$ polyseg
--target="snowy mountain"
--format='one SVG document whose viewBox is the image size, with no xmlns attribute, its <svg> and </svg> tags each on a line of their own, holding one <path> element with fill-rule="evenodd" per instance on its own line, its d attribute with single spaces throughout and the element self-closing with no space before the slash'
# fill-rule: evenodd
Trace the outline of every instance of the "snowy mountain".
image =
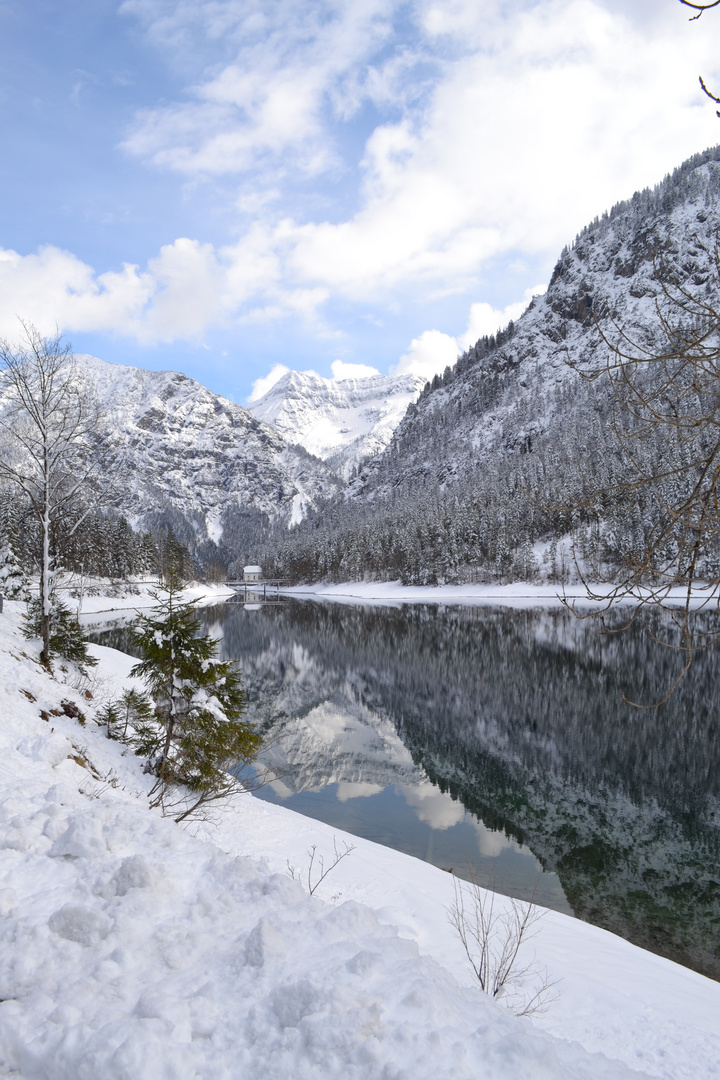
<svg viewBox="0 0 720 1080">
<path fill-rule="evenodd" d="M 381 453 L 389 443 L 409 404 L 416 400 L 426 380 L 421 376 L 413 374 L 393 376 L 376 375 L 369 378 L 330 380 L 311 371 L 299 372 L 290 371 L 278 380 L 264 396 L 247 406 L 253 415 L 271 425 L 290 443 L 301 445 L 309 452 L 325 461 L 347 481 L 363 460 Z"/>
<path fill-rule="evenodd" d="M 149 371 L 106 362 L 84 354 L 76 359 L 96 392 L 106 418 L 106 438 L 122 471 L 121 508 L 134 523 L 148 526 L 165 517 L 185 540 L 221 542 L 230 533 L 260 527 L 260 522 L 287 524 L 299 521 L 308 507 L 332 494 L 338 485 L 330 469 L 298 447 L 289 445 L 280 434 L 237 405 L 180 373 Z"/>
<path fill-rule="evenodd" d="M 699 303 L 717 297 L 716 237 L 720 226 L 720 147 L 690 159 L 654 189 L 638 193 L 588 225 L 560 256 L 545 296 L 536 297 L 521 318 L 496 336 L 483 338 L 423 391 L 397 427 L 387 451 L 367 461 L 335 507 L 275 547 L 276 570 L 299 580 L 362 580 L 367 574 L 419 584 L 436 581 L 529 580 L 537 573 L 538 551 L 548 552 L 550 577 L 564 578 L 553 544 L 571 534 L 582 557 L 613 559 L 614 551 L 599 550 L 590 512 L 571 513 L 591 492 L 624 480 L 624 464 L 612 423 L 614 401 L 608 380 L 588 381 L 577 370 L 603 369 L 613 341 L 624 331 L 652 351 L 663 335 L 655 300 L 662 292 L 657 270 L 686 284 Z M 647 527 L 646 507 L 617 502 L 604 507 L 603 544 L 609 537 L 620 551 Z M 637 445 L 651 472 L 664 451 L 651 438 Z"/>
</svg>

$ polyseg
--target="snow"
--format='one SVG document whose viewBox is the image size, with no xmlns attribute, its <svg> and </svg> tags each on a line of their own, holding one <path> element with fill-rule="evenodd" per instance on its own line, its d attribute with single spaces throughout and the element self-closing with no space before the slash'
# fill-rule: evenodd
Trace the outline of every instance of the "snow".
<svg viewBox="0 0 720 1080">
<path fill-rule="evenodd" d="M 348 582 L 337 584 L 314 584 L 280 588 L 281 593 L 301 598 L 305 596 L 320 600 L 354 603 L 358 602 L 385 605 L 397 605 L 407 603 L 429 603 L 473 605 L 499 605 L 520 608 L 531 606 L 561 606 L 564 599 L 574 607 L 600 607 L 604 601 L 589 598 L 587 589 L 582 584 L 571 584 L 564 587 L 554 584 L 535 584 L 524 582 L 515 582 L 507 585 L 487 584 L 440 585 L 434 586 L 405 586 L 399 581 L 387 582 Z M 671 606 L 683 606 L 686 600 L 686 591 L 681 588 L 669 590 L 665 603 Z M 707 606 L 709 594 L 697 589 L 690 606 Z M 589 585 L 589 589 L 596 596 L 602 597 L 610 594 L 610 586 L 604 584 Z M 638 602 L 628 595 L 618 602 L 624 605 L 631 605 Z"/>
<path fill-rule="evenodd" d="M 78 594 L 80 578 L 67 574 L 56 589 L 59 599 L 73 611 L 85 616 L 146 609 L 154 605 L 153 592 L 157 591 L 159 584 L 158 579 L 131 581 L 112 583 L 107 579 L 84 579 L 85 583 L 81 602 Z M 181 602 L 192 602 L 199 606 L 221 603 L 235 596 L 235 591 L 227 586 L 204 583 L 191 582 L 182 587 Z"/>
<path fill-rule="evenodd" d="M 93 388 L 104 413 L 108 444 L 112 447 L 122 482 L 118 489 L 119 509 L 141 526 L 161 508 L 183 515 L 190 511 L 195 528 L 216 542 L 224 537 L 225 513 L 241 505 L 284 521 L 289 518 L 295 495 L 301 493 L 309 506 L 335 492 L 338 483 L 331 470 L 287 442 L 273 428 L 257 420 L 247 410 L 177 372 L 149 371 L 107 362 L 86 354 L 75 354 L 78 366 Z"/>
<path fill-rule="evenodd" d="M 651 1076 L 677 1079 L 720 1076 L 720 985 L 589 925 L 548 910 L 533 943 L 538 962 L 558 983 L 556 1000 L 544 1016 L 519 1019 L 478 991 L 445 912 L 453 896 L 453 878 L 431 866 L 247 795 L 217 811 L 214 820 L 181 827 L 147 808 L 150 780 L 135 757 L 105 736 L 93 718 L 98 707 L 127 687 L 133 659 L 102 646 L 90 646 L 99 663 L 87 680 L 59 666 L 53 679 L 37 662 L 39 644 L 21 638 L 21 605 L 7 601 L 0 625 L 0 1072 L 24 1080 L 223 1080 L 241 1076 L 327 1078 L 550 1080 Z M 287 873 L 287 863 L 306 869 L 311 846 L 331 857 L 334 840 L 355 846 L 313 896 Z M 83 725 L 58 711 L 64 698 L 75 702 L 87 718 Z"/>
<path fill-rule="evenodd" d="M 262 397 L 248 404 L 248 410 L 259 419 L 270 425 L 290 443 L 301 445 L 310 453 L 329 463 L 346 480 L 364 459 L 381 453 L 390 442 L 394 431 L 404 416 L 408 405 L 416 400 L 425 382 L 424 378 L 416 374 L 389 376 L 377 373 L 363 378 L 327 379 L 311 371 L 299 372 L 289 371 L 273 384 Z"/>
</svg>

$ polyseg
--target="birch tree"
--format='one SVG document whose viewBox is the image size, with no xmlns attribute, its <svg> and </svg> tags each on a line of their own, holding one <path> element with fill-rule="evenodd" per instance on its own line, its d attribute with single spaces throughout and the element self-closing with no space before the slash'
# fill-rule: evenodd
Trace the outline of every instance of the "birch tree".
<svg viewBox="0 0 720 1080">
<path fill-rule="evenodd" d="M 8 481 L 22 492 L 38 525 L 40 542 L 37 559 L 39 572 L 40 627 L 43 645 L 41 657 L 46 664 L 50 659 L 51 611 L 53 590 L 59 567 L 55 545 L 56 536 L 61 523 L 65 535 L 72 535 L 107 492 L 108 486 L 100 481 L 101 460 L 97 450 L 100 413 L 94 394 L 78 369 L 69 343 L 64 343 L 59 333 L 46 338 L 31 324 L 20 320 L 22 330 L 18 343 L 0 340 L 0 479 Z"/>
</svg>

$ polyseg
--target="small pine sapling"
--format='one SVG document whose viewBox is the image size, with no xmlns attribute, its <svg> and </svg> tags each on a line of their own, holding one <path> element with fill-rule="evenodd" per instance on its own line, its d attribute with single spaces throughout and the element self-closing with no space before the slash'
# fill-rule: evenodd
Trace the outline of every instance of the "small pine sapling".
<svg viewBox="0 0 720 1080">
<path fill-rule="evenodd" d="M 83 675 L 87 675 L 87 668 L 97 665 L 98 661 L 88 651 L 88 642 L 74 616 L 66 606 L 54 597 L 50 611 L 49 624 L 49 640 L 45 662 L 50 666 L 53 657 L 57 656 L 74 662 Z M 26 625 L 23 632 L 27 638 L 40 637 L 42 632 L 41 601 L 36 597 L 29 601 L 27 606 Z"/>
<path fill-rule="evenodd" d="M 125 690 L 118 700 L 108 703 L 98 714 L 98 722 L 106 725 L 108 738 L 131 743 L 140 756 L 147 756 L 151 749 L 146 749 L 150 737 L 156 741 L 159 737 L 159 729 L 157 724 L 153 723 L 154 712 L 152 703 L 148 695 L 133 689 Z"/>
<path fill-rule="evenodd" d="M 262 739 L 242 717 L 246 708 L 246 698 L 239 673 L 233 664 L 215 659 L 217 642 L 206 636 L 198 636 L 198 624 L 193 605 L 178 601 L 179 576 L 172 567 L 166 573 L 165 582 L 155 594 L 157 606 L 153 615 L 141 615 L 133 640 L 144 658 L 132 669 L 132 675 L 144 679 L 154 703 L 153 720 L 139 729 L 135 752 L 148 754 L 148 767 L 158 778 L 151 792 L 151 805 L 160 807 L 180 821 L 209 802 L 223 798 L 238 788 L 239 783 L 234 772 L 255 760 Z M 174 793 L 178 784 L 186 789 L 186 795 L 177 798 Z"/>
</svg>

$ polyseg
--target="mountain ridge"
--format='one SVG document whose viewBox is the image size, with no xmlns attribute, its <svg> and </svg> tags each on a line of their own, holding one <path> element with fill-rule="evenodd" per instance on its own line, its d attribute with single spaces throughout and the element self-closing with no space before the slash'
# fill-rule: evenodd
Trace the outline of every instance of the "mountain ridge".
<svg viewBox="0 0 720 1080">
<path fill-rule="evenodd" d="M 275 430 L 245 410 L 180 372 L 147 370 L 109 362 L 84 354 L 74 355 L 80 376 L 86 379 L 100 406 L 102 430 L 98 432 L 99 449 L 108 456 L 119 478 L 114 491 L 113 505 L 137 529 L 151 530 L 168 525 L 202 565 L 217 558 L 227 565 L 235 558 L 251 557 L 254 546 L 273 528 L 285 528 L 300 520 L 309 507 L 326 499 L 337 490 L 338 480 L 330 468 L 298 446 L 292 446 Z"/>
<path fill-rule="evenodd" d="M 377 375 L 354 379 L 328 379 L 312 371 L 288 371 L 260 398 L 248 404 L 248 411 L 269 424 L 291 443 L 303 446 L 308 452 L 322 459 L 346 482 L 366 459 L 382 452 L 389 443 L 409 404 L 415 400 L 425 384 L 424 377 L 413 373 L 401 375 Z"/>
</svg>

